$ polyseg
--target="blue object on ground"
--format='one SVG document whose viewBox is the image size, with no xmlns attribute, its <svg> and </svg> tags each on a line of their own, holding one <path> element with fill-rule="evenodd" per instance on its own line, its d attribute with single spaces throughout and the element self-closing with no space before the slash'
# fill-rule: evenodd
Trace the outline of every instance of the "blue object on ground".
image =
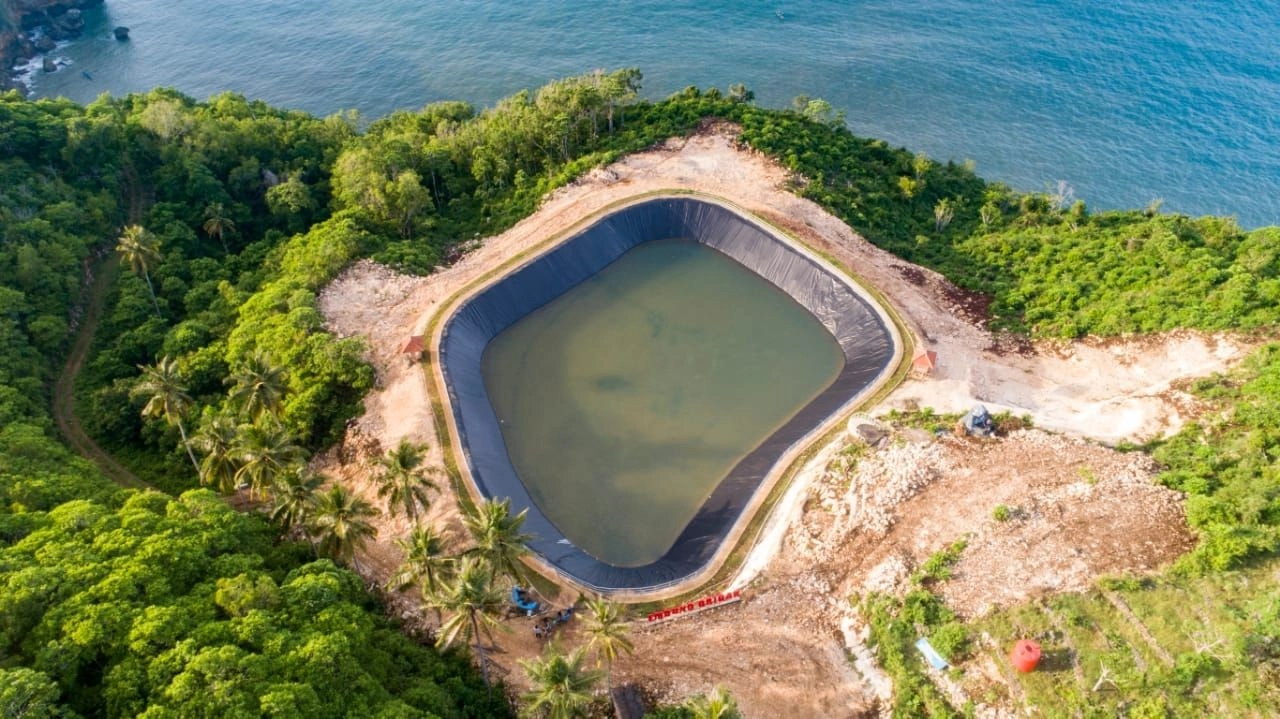
<svg viewBox="0 0 1280 719">
<path fill-rule="evenodd" d="M 936 669 L 943 670 L 949 668 L 948 662 L 932 647 L 927 638 L 919 638 L 915 644 L 916 647 L 921 653 L 929 664 Z"/>
<path fill-rule="evenodd" d="M 994 433 L 995 427 L 994 421 L 986 408 L 982 405 L 976 405 L 963 419 L 964 426 L 968 435 L 989 436 Z"/>
<path fill-rule="evenodd" d="M 521 586 L 515 585 L 511 591 L 511 601 L 515 606 L 529 614 L 535 613 L 539 608 L 539 603 L 527 594 Z"/>
</svg>

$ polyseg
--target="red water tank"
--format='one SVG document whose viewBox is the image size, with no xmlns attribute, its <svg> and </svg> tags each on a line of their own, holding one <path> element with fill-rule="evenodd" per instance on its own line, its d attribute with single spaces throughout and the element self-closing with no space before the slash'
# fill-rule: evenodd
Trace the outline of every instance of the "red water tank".
<svg viewBox="0 0 1280 719">
<path fill-rule="evenodd" d="M 1019 640 L 1015 644 L 1010 656 L 1011 663 L 1016 670 L 1023 673 L 1028 673 L 1035 669 L 1041 657 L 1041 649 L 1038 643 L 1028 640 Z"/>
</svg>

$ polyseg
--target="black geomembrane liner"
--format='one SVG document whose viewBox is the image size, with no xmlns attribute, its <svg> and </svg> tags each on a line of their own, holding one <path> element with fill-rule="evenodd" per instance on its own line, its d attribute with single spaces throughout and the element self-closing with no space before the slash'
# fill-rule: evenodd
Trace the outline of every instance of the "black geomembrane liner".
<svg viewBox="0 0 1280 719">
<path fill-rule="evenodd" d="M 465 457 L 480 491 L 487 497 L 511 499 L 513 511 L 529 509 L 524 528 L 534 537 L 530 548 L 559 570 L 584 585 L 600 591 L 649 589 L 668 585 L 694 575 L 710 562 L 779 458 L 888 369 L 895 353 L 892 335 L 879 314 L 860 294 L 825 268 L 748 219 L 723 206 L 691 198 L 664 198 L 645 201 L 610 214 L 466 301 L 446 322 L 440 346 L 441 366 Z M 809 310 L 839 342 L 846 363 L 834 382 L 736 464 L 713 491 L 665 555 L 648 565 L 620 568 L 598 560 L 572 544 L 537 508 L 513 468 L 481 374 L 481 359 L 486 346 L 498 333 L 593 275 L 645 240 L 690 238 L 724 253 L 776 286 Z"/>
</svg>

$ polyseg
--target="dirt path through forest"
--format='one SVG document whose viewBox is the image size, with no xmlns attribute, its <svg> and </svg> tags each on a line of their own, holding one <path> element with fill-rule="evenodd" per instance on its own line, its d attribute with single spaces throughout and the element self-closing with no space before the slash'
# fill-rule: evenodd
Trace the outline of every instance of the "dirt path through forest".
<svg viewBox="0 0 1280 719">
<path fill-rule="evenodd" d="M 105 297 L 113 279 L 119 270 L 120 259 L 114 253 L 98 263 L 83 306 L 83 311 L 77 332 L 66 362 L 55 384 L 52 412 L 60 433 L 69 446 L 82 456 L 92 462 L 110 479 L 123 487 L 139 489 L 157 489 L 136 476 L 106 452 L 84 431 L 75 412 L 75 381 L 92 346 L 102 311 Z"/>
<path fill-rule="evenodd" d="M 82 456 L 95 464 L 109 479 L 126 488 L 160 490 L 140 479 L 99 446 L 84 430 L 75 412 L 75 385 L 77 377 L 92 347 L 107 294 L 119 270 L 120 257 L 113 251 L 95 265 L 92 261 L 86 261 L 86 271 L 92 278 L 81 308 L 81 314 L 75 337 L 65 363 L 55 383 L 52 410 L 53 417 L 60 433 L 69 446 Z M 136 175 L 126 161 L 123 171 L 126 198 L 129 204 L 128 215 L 130 224 L 140 222 L 146 208 L 146 195 L 138 186 Z"/>
</svg>

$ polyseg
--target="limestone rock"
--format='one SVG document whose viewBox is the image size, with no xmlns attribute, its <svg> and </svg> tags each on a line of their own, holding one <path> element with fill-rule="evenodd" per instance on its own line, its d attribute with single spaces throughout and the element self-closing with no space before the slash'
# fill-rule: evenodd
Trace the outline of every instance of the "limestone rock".
<svg viewBox="0 0 1280 719">
<path fill-rule="evenodd" d="M 121 41 L 128 41 L 130 29 L 124 26 L 118 26 L 113 29 L 113 33 L 116 40 Z"/>
<path fill-rule="evenodd" d="M 851 439 L 872 447 L 879 447 L 883 445 L 890 432 L 878 422 L 863 415 L 855 415 L 849 419 L 846 428 L 848 435 Z"/>
</svg>

